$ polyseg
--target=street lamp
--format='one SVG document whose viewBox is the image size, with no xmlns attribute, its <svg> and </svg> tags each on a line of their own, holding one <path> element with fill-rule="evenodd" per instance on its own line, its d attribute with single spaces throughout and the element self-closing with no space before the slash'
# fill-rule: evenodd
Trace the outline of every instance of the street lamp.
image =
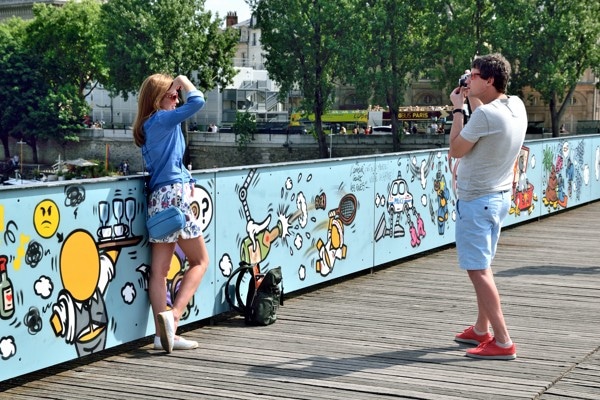
<svg viewBox="0 0 600 400">
<path fill-rule="evenodd" d="M 268 89 L 269 88 L 265 87 L 265 122 L 268 123 Z"/>
<path fill-rule="evenodd" d="M 16 144 L 20 145 L 20 161 L 19 159 L 20 165 L 20 169 L 21 183 L 23 179 L 23 145 L 27 143 L 25 142 L 23 142 L 22 139 Z"/>
</svg>

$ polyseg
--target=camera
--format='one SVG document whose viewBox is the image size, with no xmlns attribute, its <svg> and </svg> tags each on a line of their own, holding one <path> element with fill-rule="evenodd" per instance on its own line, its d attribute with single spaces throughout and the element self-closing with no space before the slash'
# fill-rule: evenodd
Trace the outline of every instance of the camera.
<svg viewBox="0 0 600 400">
<path fill-rule="evenodd" d="M 466 73 L 462 75 L 459 80 L 458 83 L 460 87 L 466 87 L 467 85 L 467 83 L 466 82 L 470 75 L 470 73 Z"/>
</svg>

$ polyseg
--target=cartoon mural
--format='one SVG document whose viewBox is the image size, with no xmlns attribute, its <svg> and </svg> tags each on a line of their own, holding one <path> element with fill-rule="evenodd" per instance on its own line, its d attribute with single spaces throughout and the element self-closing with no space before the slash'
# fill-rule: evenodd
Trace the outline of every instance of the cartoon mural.
<svg viewBox="0 0 600 400">
<path fill-rule="evenodd" d="M 105 184 L 104 188 L 94 184 L 51 184 L 46 187 L 28 190 L 33 193 L 41 192 L 36 196 L 1 197 L 0 206 L 0 321 L 6 321 L 10 329 L 0 329 L 0 353 L 3 360 L 22 364 L 22 360 L 35 365 L 46 362 L 51 364 L 97 352 L 119 343 L 118 337 L 133 341 L 153 329 L 153 324 L 137 322 L 129 326 L 131 317 L 124 314 L 124 304 L 148 322 L 150 310 L 147 296 L 138 296 L 138 290 L 147 291 L 149 267 L 149 250 L 145 228 L 146 207 L 139 181 L 126 180 L 117 184 Z M 191 207 L 204 230 L 211 222 L 213 210 L 211 196 L 204 187 L 197 185 Z M 181 251 L 176 248 L 168 278 L 167 306 L 170 307 L 177 294 L 182 276 L 188 265 Z M 41 334 L 47 344 L 50 337 L 61 339 L 65 345 L 74 349 L 75 356 L 54 345 L 54 353 L 50 352 L 40 361 L 36 346 L 30 345 L 28 337 Z M 193 298 L 181 320 L 200 314 Z M 204 239 L 210 243 L 210 235 L 206 234 Z"/>
<path fill-rule="evenodd" d="M 298 250 L 302 245 L 302 238 L 300 231 L 307 229 L 309 208 L 303 190 L 291 194 L 290 200 L 295 203 L 295 211 L 286 215 L 287 210 L 294 206 L 283 202 L 278 207 L 277 215 L 265 215 L 262 222 L 256 223 L 251 215 L 248 199 L 248 190 L 254 179 L 258 179 L 256 169 L 251 169 L 241 187 L 237 190 L 241 205 L 240 214 L 244 216 L 246 221 L 245 230 L 246 235 L 240 245 L 240 260 L 253 265 L 262 263 L 267 257 L 275 241 L 281 237 L 283 246 L 288 246 L 288 239 L 292 234 L 292 225 L 295 224 L 296 237 L 294 244 Z M 344 225 L 350 225 L 354 219 L 358 205 L 355 196 L 347 193 L 341 200 L 338 208 L 328 211 L 327 218 L 326 238 L 317 238 L 315 245 L 318 255 L 315 261 L 315 271 L 326 277 L 332 270 L 336 259 L 344 259 L 347 248 L 344 244 Z M 325 210 L 327 193 L 319 193 L 314 198 L 314 203 L 310 205 L 310 210 Z M 284 186 L 285 193 L 293 190 L 294 186 L 292 179 L 287 176 Z M 322 230 L 323 224 L 317 222 L 316 229 Z M 275 217 L 277 222 L 270 228 L 272 217 Z M 301 173 L 298 177 L 298 184 L 302 181 Z M 307 178 L 307 182 L 312 181 L 310 174 Z M 268 212 L 272 213 L 270 206 Z M 301 275 L 306 273 L 302 270 Z M 287 198 L 283 196 L 283 201 Z"/>
<path fill-rule="evenodd" d="M 585 161 L 585 143 L 583 139 L 570 141 L 565 138 L 556 143 L 550 144 L 544 147 L 543 152 L 543 162 L 544 178 L 546 186 L 542 200 L 548 212 L 568 207 L 570 199 L 578 203 L 581 199 L 583 186 L 589 184 L 589 165 Z"/>
<path fill-rule="evenodd" d="M 451 216 L 450 206 L 452 202 L 451 193 L 448 187 L 446 175 L 448 171 L 446 166 L 448 157 L 440 152 L 429 152 L 426 157 L 418 161 L 417 156 L 411 156 L 407 165 L 407 169 L 411 178 L 409 182 L 403 178 L 401 169 L 397 173 L 397 178 L 388 183 L 387 195 L 377 195 L 376 200 L 376 206 L 386 206 L 388 217 L 382 212 L 375 230 L 374 238 L 377 243 L 385 237 L 398 239 L 404 237 L 408 229 L 411 248 L 419 247 L 427 235 L 426 224 L 421 215 L 423 213 L 428 213 L 439 236 L 444 236 Z M 397 163 L 400 168 L 407 159 L 399 159 Z M 427 178 L 436 171 L 432 179 Z M 401 222 L 406 219 L 406 226 Z"/>
<path fill-rule="evenodd" d="M 201 223 L 211 262 L 197 294 L 190 302 L 181 321 L 195 322 L 230 310 L 224 299 L 224 285 L 233 265 L 243 261 L 259 264 L 265 270 L 276 265 L 282 267 L 285 289 L 288 293 L 453 242 L 456 200 L 452 176 L 458 161 L 449 159 L 446 150 L 430 151 L 263 166 L 246 169 L 227 169 L 193 173 L 197 181 L 192 209 Z M 53 182 L 29 187 L 0 189 L 0 381 L 154 334 L 154 328 L 147 294 L 150 254 L 145 225 L 146 209 L 142 177 L 132 176 L 81 181 Z M 511 224 L 600 197 L 600 135 L 590 137 L 562 138 L 528 142 L 522 149 L 514 168 L 512 216 L 505 223 Z M 175 249 L 167 281 L 167 307 L 171 306 L 177 295 L 182 276 L 189 264 L 179 249 Z"/>
<path fill-rule="evenodd" d="M 446 179 L 442 169 L 442 162 L 439 161 L 433 185 L 433 190 L 436 197 L 438 210 L 434 212 L 433 206 L 433 202 L 431 198 L 429 200 L 430 208 L 430 212 L 432 220 L 437 222 L 438 232 L 439 236 L 445 234 L 445 229 L 449 216 L 450 191 L 446 182 Z"/>
<path fill-rule="evenodd" d="M 50 320 L 52 328 L 57 336 L 61 336 L 65 338 L 66 343 L 75 345 L 79 357 L 105 348 L 106 334 L 108 319 L 106 308 L 103 296 L 108 285 L 115 273 L 115 264 L 120 250 L 116 249 L 104 252 L 100 252 L 94 239 L 88 232 L 81 230 L 76 230 L 69 235 L 62 246 L 59 265 L 63 288 L 58 294 L 57 300 L 52 307 L 53 311 Z"/>
<path fill-rule="evenodd" d="M 242 186 L 238 191 L 238 196 L 240 200 L 243 214 L 246 221 L 245 227 L 247 236 L 242 242 L 240 260 L 252 265 L 259 264 L 266 258 L 271 248 L 272 243 L 280 237 L 285 238 L 289 235 L 289 228 L 290 224 L 289 217 L 280 211 L 277 216 L 277 222 L 273 228 L 269 231 L 269 225 L 272 217 L 268 214 L 262 222 L 256 223 L 251 215 L 249 206 L 247 201 L 248 189 L 256 173 L 256 169 L 251 169 Z"/>
<path fill-rule="evenodd" d="M 316 246 L 319 256 L 316 262 L 316 271 L 323 276 L 327 276 L 333 269 L 336 259 L 342 260 L 346 258 L 347 247 L 344 243 L 344 226 L 352 224 L 356 216 L 358 205 L 355 195 L 351 194 L 347 194 L 342 197 L 337 208 L 329 211 L 328 213 L 327 236 L 324 242 L 321 237 L 316 241 Z M 324 193 L 318 196 L 319 207 L 314 207 L 317 209 L 326 209 L 326 195 Z"/>
<path fill-rule="evenodd" d="M 512 198 L 512 204 L 509 210 L 509 214 L 514 214 L 515 216 L 519 216 L 521 212 L 527 212 L 530 216 L 535 208 L 535 204 L 538 200 L 538 196 L 534 191 L 535 187 L 529 180 L 527 177 L 527 172 L 528 168 L 535 169 L 536 161 L 535 155 L 532 155 L 530 160 L 530 149 L 526 146 L 522 146 L 514 167 Z"/>
<path fill-rule="evenodd" d="M 313 179 L 312 174 L 299 173 L 295 179 L 286 175 L 279 187 L 268 185 L 261 190 L 257 189 L 262 176 L 257 169 L 250 169 L 242 183 L 235 186 L 235 190 L 240 203 L 239 214 L 244 225 L 235 224 L 242 228 L 243 234 L 238 236 L 236 240 L 239 244 L 239 260 L 231 257 L 232 251 L 227 251 L 222 254 L 219 261 L 219 268 L 223 277 L 228 277 L 233 271 L 233 264 L 241 261 L 254 265 L 258 264 L 261 271 L 268 269 L 273 249 L 277 247 L 278 259 L 282 253 L 293 257 L 294 254 L 302 255 L 302 260 L 297 267 L 299 280 L 304 280 L 307 276 L 307 265 L 313 265 L 312 270 L 322 277 L 330 275 L 333 271 L 336 260 L 345 259 L 348 249 L 344 241 L 344 235 L 347 227 L 352 225 L 359 209 L 357 198 L 353 193 L 345 193 L 343 181 L 331 195 L 324 191 Z M 328 209 L 328 199 L 341 195 L 337 208 Z M 264 201 L 256 202 L 255 197 L 270 199 L 266 207 Z M 259 222 L 254 219 L 254 215 L 260 215 Z M 308 198 L 312 198 L 314 202 L 309 202 Z M 315 191 L 313 195 L 305 194 Z"/>
<path fill-rule="evenodd" d="M 134 220 L 138 214 L 145 220 L 145 203 L 138 201 L 137 188 L 117 189 L 110 194 L 93 192 L 93 200 L 88 196 L 91 185 L 69 184 L 64 185 L 48 185 L 52 189 L 38 190 L 47 193 L 41 197 L 29 196 L 12 198 L 8 206 L 12 211 L 18 206 L 22 212 L 6 214 L 6 207 L 0 205 L 2 227 L 4 231 L 2 247 L 5 253 L 0 258 L 7 268 L 13 267 L 13 274 L 20 278 L 13 285 L 13 314 L 1 314 L 11 322 L 13 335 L 0 337 L 0 348 L 3 359 L 29 363 L 59 362 L 74 357 L 56 347 L 54 354 L 48 353 L 41 361 L 35 347 L 28 343 L 27 335 L 43 335 L 47 344 L 49 335 L 63 339 L 65 345 L 72 346 L 77 357 L 102 350 L 107 347 L 108 337 L 117 334 L 116 317 L 121 311 L 107 306 L 107 291 L 117 275 L 119 255 L 127 248 L 134 248 L 128 255 L 126 263 L 137 257 L 136 247 L 142 242 L 145 232 L 143 227 L 134 228 Z M 123 303 L 131 304 L 135 298 L 135 286 L 130 281 L 122 285 L 121 298 Z M 147 308 L 147 298 L 142 298 L 139 303 Z M 31 277 L 32 283 L 22 281 L 23 276 Z M 26 334 L 18 334 L 24 327 Z M 5 226 L 3 220 L 10 217 Z"/>
<path fill-rule="evenodd" d="M 8 276 L 7 267 L 8 269 L 8 258 L 4 255 L 0 255 L 0 318 L 5 319 L 10 319 L 13 315 L 15 311 L 14 308 L 14 292 L 11 280 Z"/>
</svg>

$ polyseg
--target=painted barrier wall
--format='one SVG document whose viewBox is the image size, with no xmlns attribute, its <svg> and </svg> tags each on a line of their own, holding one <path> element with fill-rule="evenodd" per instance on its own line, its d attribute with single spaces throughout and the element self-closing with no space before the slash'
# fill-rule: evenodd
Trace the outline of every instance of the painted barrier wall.
<svg viewBox="0 0 600 400">
<path fill-rule="evenodd" d="M 282 266 L 285 292 L 291 292 L 454 242 L 456 206 L 452 171 L 458 161 L 448 159 L 447 150 L 428 151 L 194 172 L 197 181 L 194 197 L 195 214 L 201 223 L 211 260 L 209 270 L 182 320 L 182 325 L 229 311 L 224 294 L 225 281 L 241 260 L 260 263 L 262 270 Z M 80 357 L 153 334 L 153 326 L 147 293 L 150 254 L 145 227 L 146 209 L 140 176 L 46 183 L 33 186 L 3 187 L 0 191 L 0 381 Z M 526 142 L 515 165 L 513 201 L 506 224 L 516 224 L 600 198 L 600 135 L 592 135 Z M 188 265 L 179 250 L 173 258 L 168 280 L 168 304 L 177 295 L 180 279 Z"/>
</svg>

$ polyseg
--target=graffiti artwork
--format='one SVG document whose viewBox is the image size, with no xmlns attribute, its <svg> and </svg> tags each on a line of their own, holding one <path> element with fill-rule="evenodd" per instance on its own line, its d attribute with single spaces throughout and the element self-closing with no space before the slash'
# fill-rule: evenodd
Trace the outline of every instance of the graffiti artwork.
<svg viewBox="0 0 600 400">
<path fill-rule="evenodd" d="M 454 242 L 456 212 L 455 172 L 459 160 L 450 160 L 446 150 L 428 151 L 266 166 L 243 169 L 227 169 L 195 173 L 196 184 L 191 208 L 202 227 L 211 263 L 195 296 L 189 303 L 180 323 L 196 322 L 229 311 L 224 294 L 226 280 L 238 263 L 260 264 L 261 272 L 281 265 L 285 292 L 292 292 Z M 115 179 L 57 182 L 22 187 L 0 188 L 0 381 L 155 334 L 147 291 L 152 260 L 145 224 L 147 211 L 142 177 L 129 176 Z M 596 136 L 526 142 L 515 162 L 511 211 L 504 224 L 518 223 L 600 197 L 600 137 Z M 180 249 L 175 249 L 167 279 L 167 307 L 171 307 L 178 294 L 188 263 Z"/>
</svg>

